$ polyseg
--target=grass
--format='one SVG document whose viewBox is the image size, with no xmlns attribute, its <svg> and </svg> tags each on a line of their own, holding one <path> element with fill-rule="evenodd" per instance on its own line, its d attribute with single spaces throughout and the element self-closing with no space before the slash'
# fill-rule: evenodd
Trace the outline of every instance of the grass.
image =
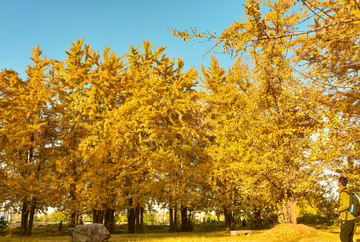
<svg viewBox="0 0 360 242">
<path fill-rule="evenodd" d="M 155 242 L 159 241 L 178 242 L 195 242 L 230 241 L 274 241 L 295 242 L 299 241 L 304 242 L 339 241 L 339 226 L 335 226 L 318 229 L 303 225 L 279 225 L 272 229 L 266 230 L 253 231 L 251 235 L 230 236 L 230 232 L 221 230 L 224 225 L 215 223 L 213 224 L 201 224 L 196 226 L 194 232 L 184 233 L 170 233 L 166 231 L 169 229 L 165 226 L 146 226 L 145 233 L 139 234 L 126 234 L 126 226 L 117 226 L 116 231 L 108 241 L 140 241 Z M 47 241 L 58 242 L 71 242 L 71 237 L 67 233 L 67 226 L 63 225 L 63 231 L 57 231 L 57 225 L 35 225 L 31 237 L 26 237 L 22 236 L 18 227 L 12 228 L 8 234 L 0 237 L 0 242 L 29 242 L 43 242 Z M 360 238 L 360 231 L 358 228 L 353 241 Z"/>
</svg>

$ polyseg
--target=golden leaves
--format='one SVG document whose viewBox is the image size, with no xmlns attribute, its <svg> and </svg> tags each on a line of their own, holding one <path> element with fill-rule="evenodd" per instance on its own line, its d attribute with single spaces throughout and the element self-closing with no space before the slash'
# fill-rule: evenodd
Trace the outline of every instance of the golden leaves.
<svg viewBox="0 0 360 242">
<path fill-rule="evenodd" d="M 93 49 L 82 39 L 72 43 L 64 62 L 42 58 L 39 46 L 32 51 L 33 66 L 27 66 L 28 81 L 23 81 L 13 70 L 3 70 L 0 74 L 0 135 L 6 168 L 14 177 L 14 186 L 21 186 L 19 182 L 32 181 L 38 184 L 27 193 L 31 195 L 44 183 L 45 173 L 58 178 L 73 195 L 74 201 L 65 201 L 72 205 L 102 208 L 101 202 L 116 203 L 124 202 L 124 193 L 141 202 L 152 197 L 166 202 L 178 200 L 185 203 L 200 202 L 200 195 L 211 194 L 209 185 L 213 185 L 217 198 L 232 204 L 231 197 L 251 201 L 250 197 L 257 198 L 257 204 L 276 203 L 290 192 L 300 197 L 309 192 L 308 180 L 315 181 L 325 167 L 337 167 L 337 162 L 347 155 L 356 155 L 358 151 L 358 48 L 358 31 L 356 23 L 360 11 L 353 1 L 348 10 L 341 1 L 331 5 L 327 2 L 303 1 L 303 10 L 296 9 L 299 1 L 261 1 L 247 0 L 244 21 L 235 21 L 220 34 L 199 32 L 195 27 L 188 31 L 171 30 L 173 35 L 186 41 L 196 38 L 211 40 L 225 52 L 236 53 L 238 58 L 229 70 L 222 68 L 214 56 L 209 68 L 202 67 L 203 78 L 200 87 L 198 74 L 193 67 L 185 72 L 183 59 L 170 59 L 165 53 L 166 47 L 153 47 L 150 42 L 144 41 L 142 47 L 129 47 L 129 53 L 119 57 L 106 45 L 102 53 Z M 308 19 L 314 22 L 303 32 L 296 32 Z M 306 68 L 298 69 L 299 63 L 306 63 Z M 307 15 L 310 8 L 315 16 Z M 300 36 L 316 32 L 313 36 Z M 86 204 L 86 198 L 94 200 Z M 163 190 L 157 189 L 160 183 Z"/>
</svg>

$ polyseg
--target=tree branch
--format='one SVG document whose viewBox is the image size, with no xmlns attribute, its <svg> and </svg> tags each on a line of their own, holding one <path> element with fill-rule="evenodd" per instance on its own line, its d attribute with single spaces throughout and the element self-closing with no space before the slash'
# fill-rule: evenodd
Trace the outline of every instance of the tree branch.
<svg viewBox="0 0 360 242">
<path fill-rule="evenodd" d="M 285 35 L 276 36 L 268 38 L 262 38 L 256 40 L 259 40 L 278 39 L 283 38 L 297 36 L 302 35 L 306 35 L 310 33 L 317 32 L 320 30 L 328 28 L 339 24 L 344 24 L 359 21 L 360 19 L 360 18 L 353 18 L 349 19 L 346 19 L 341 21 L 337 21 L 320 27 L 315 28 L 311 30 L 298 32 L 297 33 L 283 34 Z"/>
</svg>

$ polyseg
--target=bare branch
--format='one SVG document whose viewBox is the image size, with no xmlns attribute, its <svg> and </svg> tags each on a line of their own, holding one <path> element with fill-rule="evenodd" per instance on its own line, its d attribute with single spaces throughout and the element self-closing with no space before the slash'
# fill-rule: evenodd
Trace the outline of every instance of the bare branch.
<svg viewBox="0 0 360 242">
<path fill-rule="evenodd" d="M 211 52 L 211 50 L 212 50 L 218 46 L 220 44 L 218 43 L 217 43 L 207 51 L 202 57 L 206 56 L 207 54 Z"/>
</svg>

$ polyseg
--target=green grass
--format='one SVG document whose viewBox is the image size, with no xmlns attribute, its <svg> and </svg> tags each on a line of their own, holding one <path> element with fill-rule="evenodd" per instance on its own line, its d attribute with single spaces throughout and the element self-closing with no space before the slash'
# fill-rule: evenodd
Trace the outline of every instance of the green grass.
<svg viewBox="0 0 360 242">
<path fill-rule="evenodd" d="M 231 241 L 274 241 L 295 242 L 299 241 L 306 242 L 339 241 L 339 227 L 335 226 L 319 229 L 301 231 L 285 228 L 280 226 L 270 230 L 253 231 L 251 235 L 230 236 L 230 232 L 219 230 L 222 229 L 221 224 L 202 224 L 195 227 L 195 232 L 183 233 L 171 233 L 167 232 L 167 227 L 163 226 L 147 226 L 145 229 L 145 233 L 139 234 L 126 234 L 126 226 L 117 226 L 115 235 L 114 233 L 109 241 L 140 241 L 155 242 L 159 241 L 180 242 L 194 242 Z M 26 242 L 43 242 L 47 241 L 60 242 L 70 242 L 71 238 L 67 233 L 67 228 L 66 224 L 61 232 L 57 231 L 57 225 L 51 225 L 43 226 L 37 225 L 33 230 L 32 236 L 28 237 L 25 237 L 21 235 L 19 228 L 14 228 L 6 235 L 0 237 L 0 242 Z M 360 231 L 359 228 L 355 234 L 354 240 L 360 239 Z"/>
</svg>

